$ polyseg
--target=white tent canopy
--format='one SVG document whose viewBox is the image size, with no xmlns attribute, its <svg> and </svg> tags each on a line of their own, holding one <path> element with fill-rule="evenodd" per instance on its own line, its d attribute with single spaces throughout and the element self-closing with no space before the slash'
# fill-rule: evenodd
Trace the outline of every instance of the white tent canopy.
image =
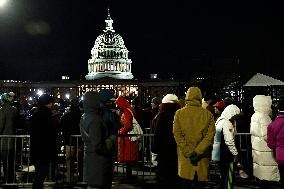
<svg viewBox="0 0 284 189">
<path fill-rule="evenodd" d="M 244 86 L 278 86 L 276 85 L 280 86 L 284 86 L 284 82 L 277 79 L 275 79 L 269 76 L 267 76 L 263 74 L 258 73 L 254 75 Z"/>
</svg>

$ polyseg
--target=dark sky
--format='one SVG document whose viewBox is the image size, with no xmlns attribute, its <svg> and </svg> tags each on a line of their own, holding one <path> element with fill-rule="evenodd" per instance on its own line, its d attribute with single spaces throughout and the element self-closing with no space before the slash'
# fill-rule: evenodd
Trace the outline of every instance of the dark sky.
<svg viewBox="0 0 284 189">
<path fill-rule="evenodd" d="M 231 2 L 226 4 L 222 3 L 199 1 L 185 1 L 177 0 L 173 1 L 151 0 L 136 1 L 132 0 L 109 1 L 109 3 L 114 29 L 122 36 L 129 51 L 129 57 L 133 62 L 133 73 L 136 78 L 146 77 L 150 73 L 156 73 L 164 77 L 187 78 L 207 72 L 218 73 L 229 73 L 233 72 L 254 73 L 260 72 L 284 80 L 284 54 L 284 17 L 280 9 L 274 9 L 278 6 L 267 5 L 262 1 L 257 1 L 250 4 L 246 3 Z M 90 52 L 96 38 L 105 27 L 105 19 L 107 15 L 107 0 L 84 0 L 80 1 L 68 0 L 10 0 L 8 7 L 0 9 L 0 79 L 35 80 L 55 80 L 60 79 L 62 75 L 68 75 L 73 79 L 83 79 L 87 72 L 87 61 L 91 56 Z"/>
</svg>

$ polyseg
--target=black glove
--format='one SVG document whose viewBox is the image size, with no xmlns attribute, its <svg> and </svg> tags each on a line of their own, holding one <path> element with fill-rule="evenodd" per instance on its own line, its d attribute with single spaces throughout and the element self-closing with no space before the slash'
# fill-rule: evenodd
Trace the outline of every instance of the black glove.
<svg viewBox="0 0 284 189">
<path fill-rule="evenodd" d="M 196 152 L 192 152 L 189 157 L 190 160 L 192 165 L 195 166 L 197 166 L 197 164 L 199 160 L 199 159 Z"/>
</svg>

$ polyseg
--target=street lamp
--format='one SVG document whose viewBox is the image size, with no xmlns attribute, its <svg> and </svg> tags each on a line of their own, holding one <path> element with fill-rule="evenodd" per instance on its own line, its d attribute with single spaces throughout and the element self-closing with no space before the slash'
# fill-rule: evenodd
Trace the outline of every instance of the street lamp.
<svg viewBox="0 0 284 189">
<path fill-rule="evenodd" d="M 9 0 L 0 0 L 0 8 L 4 7 L 6 5 L 8 1 Z"/>
</svg>

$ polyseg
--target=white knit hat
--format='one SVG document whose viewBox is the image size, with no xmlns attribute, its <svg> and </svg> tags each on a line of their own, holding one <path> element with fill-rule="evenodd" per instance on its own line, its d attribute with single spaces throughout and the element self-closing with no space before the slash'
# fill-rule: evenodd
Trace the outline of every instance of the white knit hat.
<svg viewBox="0 0 284 189">
<path fill-rule="evenodd" d="M 162 102 L 163 103 L 176 103 L 178 101 L 178 97 L 174 94 L 167 94 L 167 95 L 163 97 Z"/>
</svg>

